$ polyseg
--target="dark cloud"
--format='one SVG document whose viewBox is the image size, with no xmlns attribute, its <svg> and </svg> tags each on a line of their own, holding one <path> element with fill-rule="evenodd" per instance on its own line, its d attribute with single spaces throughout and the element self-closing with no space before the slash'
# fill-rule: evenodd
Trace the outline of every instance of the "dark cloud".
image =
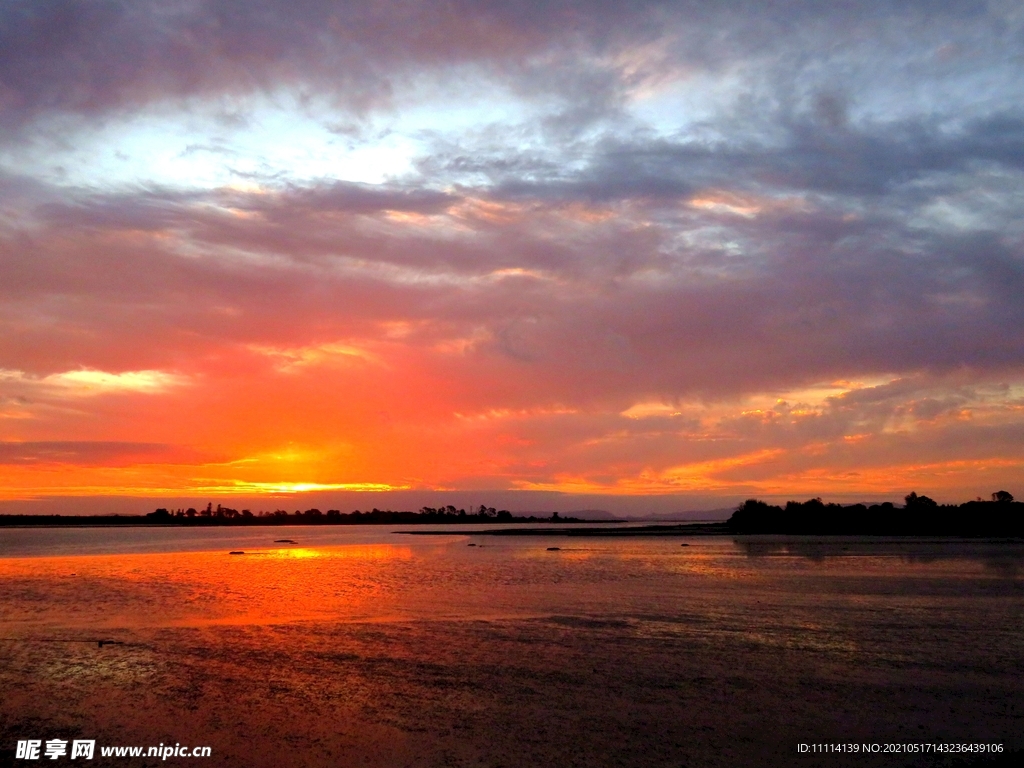
<svg viewBox="0 0 1024 768">
<path fill-rule="evenodd" d="M 585 170 L 567 176 L 563 167 L 514 156 L 434 155 L 421 165 L 424 173 L 486 174 L 498 195 L 604 201 L 640 198 L 676 200 L 708 186 L 773 191 L 796 191 L 845 196 L 878 198 L 899 191 L 899 187 L 942 174 L 953 175 L 979 169 L 1024 170 L 1024 118 L 1017 111 L 988 115 L 952 129 L 939 120 L 915 120 L 868 125 L 836 132 L 815 122 L 779 116 L 785 134 L 773 136 L 773 144 L 720 142 L 711 144 L 662 138 L 627 140 L 607 138 L 587 152 Z"/>
<path fill-rule="evenodd" d="M 507 209 L 509 198 L 482 199 L 502 212 L 500 221 L 458 214 L 470 198 L 438 193 L 338 185 L 276 194 L 183 196 L 100 197 L 36 209 L 39 228 L 0 243 L 7 270 L 6 348 L 14 360 L 18 348 L 64 349 L 74 363 L 104 367 L 87 350 L 145 357 L 147 367 L 160 367 L 192 345 L 293 343 L 378 333 L 373 324 L 398 321 L 427 324 L 442 336 L 478 335 L 468 356 L 487 366 L 526 366 L 545 373 L 523 389 L 546 388 L 564 398 L 740 391 L 849 374 L 972 368 L 1006 370 L 1024 360 L 1024 264 L 1019 247 L 992 231 L 952 235 L 918 231 L 886 214 L 848 222 L 811 211 L 740 216 L 690 211 L 684 217 L 638 227 L 646 209 L 581 226 L 572 204 Z M 674 245 L 674 236 L 708 226 L 753 250 L 751 257 Z M 389 211 L 435 216 L 431 227 L 391 222 Z M 61 318 L 61 323 L 29 324 L 25 318 L 41 310 Z M 511 268 L 539 270 L 538 275 L 491 275 Z M 232 215 L 236 206 L 253 217 Z"/>
<path fill-rule="evenodd" d="M 355 105 L 386 101 L 391 76 L 402 76 L 406 67 L 520 55 L 551 43 L 551 21 L 607 31 L 609 11 L 599 5 L 577 13 L 568 5 L 555 4 L 540 15 L 502 3 L 386 3 L 265 0 L 247 3 L 212 0 L 193 2 L 126 2 L 118 0 L 25 1 L 5 3 L 0 21 L 0 76 L 5 116 L 9 124 L 42 112 L 66 111 L 90 114 L 170 97 L 271 88 L 278 81 L 325 86 Z"/>
<path fill-rule="evenodd" d="M 473 0 L 403 3 L 259 0 L 243 3 L 227 0 L 11 0 L 0 11 L 0 106 L 8 127 L 42 113 L 96 114 L 168 98 L 269 89 L 282 82 L 326 89 L 355 107 L 387 102 L 393 82 L 423 67 L 441 67 L 469 62 L 525 73 L 531 56 L 610 51 L 670 34 L 679 39 L 673 59 L 690 65 L 725 66 L 736 58 L 799 43 L 825 49 L 837 34 L 885 38 L 895 33 L 921 33 L 925 19 L 932 27 L 957 24 L 1012 39 L 1013 29 L 983 1 L 901 3 L 898 7 L 875 2 L 828 4 L 799 0 L 766 4 L 753 2 L 660 2 L 622 3 L 549 0 L 513 4 Z M 578 120 L 592 119 L 588 102 L 602 109 L 608 100 L 595 94 L 609 85 L 595 79 L 581 90 L 580 76 L 554 73 L 548 60 L 546 85 L 575 90 L 572 111 Z"/>
</svg>

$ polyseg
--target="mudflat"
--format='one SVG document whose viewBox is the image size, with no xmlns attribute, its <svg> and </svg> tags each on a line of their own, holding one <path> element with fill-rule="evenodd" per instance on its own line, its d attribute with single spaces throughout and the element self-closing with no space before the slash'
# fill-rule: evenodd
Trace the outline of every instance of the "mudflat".
<svg viewBox="0 0 1024 768">
<path fill-rule="evenodd" d="M 798 754 L 800 743 L 996 743 L 1007 753 L 1021 748 L 1024 729 L 1024 594 L 1021 545 L 985 543 L 757 540 L 611 541 L 547 551 L 548 539 L 466 547 L 465 536 L 418 546 L 370 544 L 251 549 L 241 558 L 219 551 L 0 559 L 0 606 L 4 629 L 0 647 L 0 762 L 13 764 L 17 739 L 96 739 L 97 754 L 91 765 L 157 765 L 159 758 L 103 758 L 99 745 L 210 745 L 211 757 L 167 760 L 215 766 L 500 766 L 982 765 L 1000 756 Z"/>
</svg>

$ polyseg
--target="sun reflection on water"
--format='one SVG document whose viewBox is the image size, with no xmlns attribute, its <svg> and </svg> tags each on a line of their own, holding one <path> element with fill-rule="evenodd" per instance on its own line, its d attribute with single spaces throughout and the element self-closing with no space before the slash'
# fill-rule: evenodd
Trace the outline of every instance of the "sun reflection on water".
<svg viewBox="0 0 1024 768">
<path fill-rule="evenodd" d="M 9 626 L 39 627 L 44 626 L 169 626 L 238 623 L 264 624 L 328 618 L 360 618 L 379 611 L 401 587 L 394 571 L 395 564 L 412 563 L 412 548 L 389 545 L 350 545 L 330 547 L 286 547 L 247 551 L 233 555 L 226 552 L 202 552 L 0 559 L 0 619 Z"/>
</svg>

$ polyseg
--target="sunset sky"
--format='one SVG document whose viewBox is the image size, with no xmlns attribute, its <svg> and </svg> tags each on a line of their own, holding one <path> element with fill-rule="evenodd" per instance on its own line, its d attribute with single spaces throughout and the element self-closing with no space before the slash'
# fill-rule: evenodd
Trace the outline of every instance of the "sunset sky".
<svg viewBox="0 0 1024 768">
<path fill-rule="evenodd" d="M 241 0 L 5 0 L 0 6 L 0 501 L 60 499 L 69 513 L 105 497 L 197 500 L 266 499 L 267 509 L 338 497 L 345 508 L 383 506 L 376 491 L 403 490 L 409 507 L 459 491 L 525 508 L 560 491 L 581 508 L 649 496 L 680 509 L 723 507 L 743 498 L 899 499 L 910 490 L 958 502 L 1004 489 L 1024 498 L 1024 6 L 1017 0 L 926 2 L 576 2 Z"/>
</svg>

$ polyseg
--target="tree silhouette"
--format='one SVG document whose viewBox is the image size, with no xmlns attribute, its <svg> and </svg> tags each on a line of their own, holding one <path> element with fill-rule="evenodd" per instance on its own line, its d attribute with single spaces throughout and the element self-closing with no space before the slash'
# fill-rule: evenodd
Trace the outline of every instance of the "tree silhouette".
<svg viewBox="0 0 1024 768">
<path fill-rule="evenodd" d="M 916 492 L 912 492 L 905 497 L 906 509 L 921 509 L 934 508 L 938 506 L 934 500 L 924 495 L 919 496 Z"/>
</svg>

